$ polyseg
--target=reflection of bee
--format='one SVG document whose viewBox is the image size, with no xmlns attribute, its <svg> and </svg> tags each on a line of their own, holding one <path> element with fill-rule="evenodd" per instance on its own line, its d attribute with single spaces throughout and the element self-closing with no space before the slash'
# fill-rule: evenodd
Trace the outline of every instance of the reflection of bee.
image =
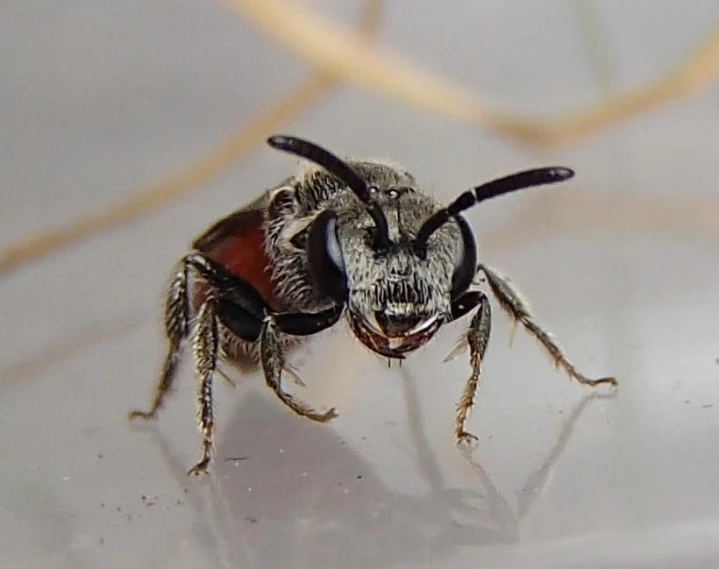
<svg viewBox="0 0 719 569">
<path fill-rule="evenodd" d="M 283 390 L 281 383 L 285 349 L 299 336 L 311 335 L 333 326 L 344 313 L 354 334 L 371 351 L 397 360 L 427 343 L 441 326 L 477 309 L 466 335 L 472 371 L 458 406 L 454 432 L 458 442 L 475 439 L 464 427 L 474 398 L 491 325 L 490 305 L 484 292 L 469 289 L 477 272 L 482 271 L 502 308 L 527 328 L 547 349 L 556 363 L 582 384 L 616 383 L 612 377 L 592 380 L 579 373 L 548 334 L 533 319 L 525 302 L 503 277 L 482 263 L 478 265 L 474 235 L 460 213 L 480 201 L 527 187 L 563 181 L 574 175 L 571 169 L 556 167 L 525 171 L 478 186 L 444 207 L 420 191 L 414 178 L 403 169 L 378 162 L 343 161 L 317 145 L 294 137 L 276 136 L 269 139 L 270 146 L 295 154 L 317 164 L 268 191 L 248 206 L 219 221 L 193 243 L 194 252 L 184 257 L 168 291 L 165 322 L 170 348 L 150 411 L 134 411 L 130 417 L 154 418 L 175 377 L 185 340 L 191 339 L 199 382 L 199 420 L 203 438 L 203 457 L 189 472 L 202 474 L 210 463 L 213 438 L 212 376 L 221 355 L 247 371 L 261 363 L 267 383 L 287 406 L 300 415 L 322 423 L 337 416 L 334 408 L 320 413 Z"/>
</svg>

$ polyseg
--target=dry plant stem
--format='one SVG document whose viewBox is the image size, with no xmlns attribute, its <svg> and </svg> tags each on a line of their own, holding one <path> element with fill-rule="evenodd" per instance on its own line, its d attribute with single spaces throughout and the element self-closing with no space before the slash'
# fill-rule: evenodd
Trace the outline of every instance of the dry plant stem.
<svg viewBox="0 0 719 569">
<path fill-rule="evenodd" d="M 0 260 L 0 276 L 17 269 L 23 265 L 43 258 L 64 248 L 123 225 L 133 220 L 157 210 L 182 197 L 198 191 L 201 185 L 230 167 L 255 148 L 264 143 L 267 136 L 302 114 L 339 84 L 338 78 L 320 69 L 300 84 L 296 90 L 255 116 L 252 121 L 186 170 L 178 173 L 161 182 L 139 192 L 134 196 L 99 214 L 82 218 L 66 227 L 44 232 L 10 245 L 2 253 Z M 380 18 L 381 6 L 379 0 L 367 0 L 364 4 L 364 10 L 356 33 L 358 38 L 365 42 L 376 34 Z"/>
<path fill-rule="evenodd" d="M 719 226 L 716 222 L 716 213 L 719 209 L 719 198 L 682 198 L 681 202 L 669 199 L 646 198 L 624 194 L 620 205 L 610 203 L 602 197 L 601 191 L 588 191 L 579 193 L 571 193 L 547 199 L 519 213 L 511 226 L 491 233 L 484 238 L 484 249 L 493 256 L 511 250 L 531 238 L 535 240 L 548 231 L 556 233 L 558 227 L 569 235 L 575 229 L 585 234 L 595 231 L 605 234 L 627 234 L 660 230 L 665 234 L 670 233 L 679 238 L 701 240 L 712 246 L 719 241 Z M 549 214 L 552 218 L 551 228 L 546 223 Z"/>
<path fill-rule="evenodd" d="M 222 0 L 231 8 L 239 12 L 249 21 L 289 49 L 292 54 L 301 56 L 311 64 L 362 88 L 395 98 L 403 103 L 463 121 L 474 121 L 489 127 L 493 115 L 484 104 L 458 87 L 418 67 L 388 50 L 374 46 L 369 47 L 346 29 L 328 20 L 297 2 L 281 0 Z"/>
<path fill-rule="evenodd" d="M 646 86 L 612 98 L 592 108 L 555 119 L 537 120 L 500 112 L 489 107 L 486 102 L 456 85 L 387 50 L 376 47 L 369 49 L 344 29 L 297 3 L 284 0 L 222 0 L 297 55 L 353 84 L 423 110 L 486 128 L 522 144 L 542 148 L 564 145 L 626 119 L 704 88 L 719 74 L 719 28 L 671 73 Z"/>
<path fill-rule="evenodd" d="M 546 135 L 547 146 L 556 146 L 565 145 L 590 135 L 611 125 L 620 123 L 642 113 L 648 112 L 668 103 L 688 97 L 710 86 L 719 77 L 719 28 L 717 28 L 672 71 L 656 80 L 635 90 L 611 97 L 595 107 L 558 119 L 547 124 L 548 128 Z"/>
</svg>

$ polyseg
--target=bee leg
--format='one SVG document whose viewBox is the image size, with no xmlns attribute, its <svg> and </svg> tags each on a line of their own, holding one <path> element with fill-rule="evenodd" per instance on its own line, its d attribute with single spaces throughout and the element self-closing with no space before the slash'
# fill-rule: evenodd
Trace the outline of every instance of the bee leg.
<svg viewBox="0 0 719 569">
<path fill-rule="evenodd" d="M 211 461 L 214 442 L 213 375 L 217 368 L 217 362 L 219 355 L 219 327 L 220 323 L 239 337 L 247 341 L 254 342 L 258 339 L 263 316 L 267 307 L 261 295 L 253 286 L 210 259 L 198 254 L 185 257 L 186 270 L 192 270 L 209 285 L 210 291 L 198 311 L 192 339 L 195 373 L 199 381 L 198 392 L 198 423 L 202 438 L 202 454 L 200 459 L 187 473 L 191 475 L 205 474 Z"/>
<path fill-rule="evenodd" d="M 470 351 L 470 358 L 471 372 L 458 403 L 454 427 L 455 438 L 458 445 L 469 444 L 477 441 L 477 437 L 464 429 L 478 388 L 482 361 L 489 341 L 491 329 L 491 309 L 486 295 L 478 291 L 471 291 L 466 293 L 454 302 L 452 306 L 452 319 L 454 320 L 463 316 L 474 308 L 478 307 L 464 338 L 460 340 L 463 344 L 466 341 Z"/>
<path fill-rule="evenodd" d="M 182 358 L 184 344 L 191 332 L 190 327 L 191 310 L 189 297 L 190 275 L 192 271 L 196 272 L 211 286 L 220 289 L 227 286 L 228 276 L 221 273 L 221 267 L 215 266 L 207 259 L 199 255 L 187 255 L 181 262 L 181 267 L 174 276 L 170 284 L 165 307 L 165 333 L 169 343 L 169 347 L 151 406 L 148 411 L 134 410 L 127 414 L 129 418 L 154 419 L 157 415 L 172 387 Z"/>
<path fill-rule="evenodd" d="M 212 381 L 219 355 L 219 328 L 220 324 L 245 341 L 252 342 L 260 341 L 263 368 L 267 382 L 283 402 L 299 414 L 319 422 L 325 422 L 337 416 L 334 408 L 322 414 L 283 391 L 281 385 L 281 377 L 284 361 L 278 331 L 290 335 L 306 335 L 313 334 L 331 326 L 340 318 L 343 306 L 339 306 L 317 313 L 288 313 L 267 315 L 270 310 L 262 296 L 253 286 L 214 261 L 200 254 L 190 254 L 183 259 L 182 270 L 172 281 L 166 307 L 166 327 L 170 348 L 152 407 L 148 412 L 134 411 L 129 416 L 147 418 L 155 416 L 174 379 L 180 359 L 182 346 L 189 335 L 190 324 L 189 277 L 191 271 L 209 286 L 209 291 L 198 311 L 192 337 L 196 374 L 199 380 L 198 409 L 198 420 L 203 439 L 201 459 L 187 474 L 200 474 L 206 472 L 212 457 L 214 433 L 214 418 L 212 396 Z"/>
<path fill-rule="evenodd" d="M 199 380 L 198 401 L 198 422 L 202 437 L 202 455 L 200 460 L 189 470 L 187 474 L 197 475 L 205 473 L 211 460 L 214 435 L 214 419 L 212 381 L 217 362 L 219 337 L 217 319 L 215 312 L 215 299 L 209 298 L 202 305 L 199 311 L 192 341 L 196 374 Z"/>
<path fill-rule="evenodd" d="M 165 317 L 166 334 L 170 345 L 152 405 L 148 411 L 132 411 L 128 417 L 149 419 L 155 417 L 172 385 L 182 354 L 182 349 L 191 332 L 189 290 L 190 274 L 193 273 L 208 285 L 210 291 L 199 309 L 192 334 L 192 341 L 196 374 L 199 380 L 198 411 L 198 420 L 203 439 L 202 459 L 188 472 L 195 475 L 206 471 L 211 459 L 214 430 L 214 419 L 212 399 L 212 376 L 216 368 L 219 351 L 219 321 L 226 325 L 243 339 L 254 342 L 258 339 L 266 306 L 260 294 L 250 284 L 235 276 L 218 264 L 200 254 L 190 254 L 183 259 L 182 268 L 172 280 L 166 304 Z M 224 308 L 228 308 L 229 325 L 223 318 Z"/>
<path fill-rule="evenodd" d="M 168 350 L 160 377 L 155 390 L 155 394 L 150 409 L 146 411 L 134 410 L 127 414 L 130 419 L 138 418 L 147 419 L 155 418 L 173 384 L 182 355 L 183 345 L 189 333 L 189 324 L 188 277 L 188 267 L 184 262 L 182 268 L 176 273 L 171 282 L 167 296 L 165 310 L 165 333 L 169 343 Z"/>
<path fill-rule="evenodd" d="M 218 323 L 243 340 L 250 342 L 260 342 L 261 361 L 267 383 L 284 403 L 298 414 L 318 422 L 326 422 L 338 415 L 333 408 L 323 413 L 314 410 L 306 403 L 284 392 L 281 385 L 281 377 L 285 362 L 279 333 L 298 336 L 314 334 L 335 324 L 341 316 L 343 306 L 338 306 L 316 313 L 270 313 L 270 308 L 257 290 L 251 285 L 211 260 L 199 255 L 192 255 L 185 260 L 212 288 L 212 293 L 200 309 L 193 339 L 196 372 L 200 379 L 199 412 L 200 428 L 203 435 L 203 456 L 190 473 L 197 474 L 205 471 L 211 459 L 214 421 L 212 411 L 212 375 L 215 370 L 218 353 Z"/>
<path fill-rule="evenodd" d="M 292 335 L 308 335 L 316 333 L 335 324 L 341 315 L 341 307 L 334 307 L 328 310 L 314 314 L 290 313 L 270 315 L 265 319 L 260 336 L 261 361 L 267 385 L 271 388 L 282 402 L 296 413 L 311 420 L 322 423 L 327 422 L 337 416 L 336 410 L 332 408 L 324 412 L 317 411 L 303 401 L 284 391 L 281 383 L 282 373 L 285 363 L 281 340 L 279 333 L 281 332 Z"/>
<path fill-rule="evenodd" d="M 612 377 L 604 377 L 596 379 L 589 378 L 584 375 L 570 362 L 552 336 L 537 323 L 531 313 L 528 304 L 522 297 L 518 291 L 513 288 L 507 280 L 488 266 L 480 264 L 477 269 L 485 274 L 489 285 L 502 308 L 516 321 L 520 322 L 530 334 L 534 336 L 546 350 L 557 367 L 561 368 L 572 378 L 584 385 L 593 386 L 604 384 L 617 385 L 616 379 Z"/>
</svg>

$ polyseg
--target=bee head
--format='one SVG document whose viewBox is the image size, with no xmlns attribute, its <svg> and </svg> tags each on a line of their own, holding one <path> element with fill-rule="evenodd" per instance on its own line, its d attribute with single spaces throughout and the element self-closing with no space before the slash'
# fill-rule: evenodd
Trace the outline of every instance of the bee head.
<svg viewBox="0 0 719 569">
<path fill-rule="evenodd" d="M 414 186 L 414 180 L 408 176 L 405 184 L 397 184 L 397 171 L 379 163 L 348 163 L 313 143 L 293 137 L 276 136 L 269 139 L 270 146 L 304 157 L 320 166 L 352 191 L 358 200 L 340 207 L 329 207 L 320 212 L 310 224 L 307 246 L 308 268 L 317 289 L 325 296 L 347 307 L 350 326 L 360 341 L 375 352 L 388 357 L 398 358 L 424 345 L 451 316 L 451 303 L 468 289 L 474 276 L 477 258 L 474 236 L 461 212 L 486 199 L 532 186 L 562 181 L 574 175 L 568 168 L 556 167 L 524 171 L 480 185 L 463 193 L 447 207 L 442 207 Z"/>
</svg>

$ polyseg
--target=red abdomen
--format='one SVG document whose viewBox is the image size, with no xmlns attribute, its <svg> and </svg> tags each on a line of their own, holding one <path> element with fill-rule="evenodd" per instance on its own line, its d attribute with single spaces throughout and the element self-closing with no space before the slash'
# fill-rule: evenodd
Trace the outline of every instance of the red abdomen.
<svg viewBox="0 0 719 569">
<path fill-rule="evenodd" d="M 275 288 L 271 279 L 271 261 L 265 251 L 265 236 L 262 212 L 257 210 L 250 210 L 236 213 L 222 220 L 212 227 L 193 244 L 196 249 L 222 265 L 235 275 L 242 278 L 256 288 L 271 307 L 278 310 L 279 304 Z"/>
</svg>

